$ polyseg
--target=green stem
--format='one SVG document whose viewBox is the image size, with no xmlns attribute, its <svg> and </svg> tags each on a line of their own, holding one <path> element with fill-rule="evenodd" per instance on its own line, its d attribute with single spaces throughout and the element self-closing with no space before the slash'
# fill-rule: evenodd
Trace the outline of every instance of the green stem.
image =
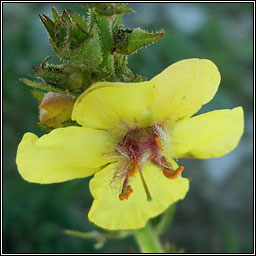
<svg viewBox="0 0 256 256">
<path fill-rule="evenodd" d="M 163 253 L 164 251 L 161 244 L 160 240 L 158 236 L 154 231 L 151 226 L 150 223 L 147 223 L 145 227 L 136 231 L 135 230 L 134 236 L 137 243 L 142 253 Z"/>
<path fill-rule="evenodd" d="M 167 227 L 171 225 L 175 210 L 175 204 L 169 206 L 169 208 L 163 213 L 159 222 L 155 227 L 155 230 L 157 234 L 162 234 L 167 228 Z"/>
</svg>

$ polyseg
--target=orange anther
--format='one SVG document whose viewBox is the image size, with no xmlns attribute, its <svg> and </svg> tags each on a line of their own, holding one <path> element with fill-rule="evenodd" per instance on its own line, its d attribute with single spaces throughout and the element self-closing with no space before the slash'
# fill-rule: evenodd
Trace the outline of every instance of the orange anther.
<svg viewBox="0 0 256 256">
<path fill-rule="evenodd" d="M 126 191 L 121 193 L 119 196 L 120 201 L 128 200 L 129 196 L 132 194 L 133 190 L 130 185 L 125 189 Z"/>
<path fill-rule="evenodd" d="M 130 177 L 134 176 L 134 174 L 138 171 L 139 167 L 139 165 L 136 161 L 135 163 L 134 165 L 134 169 L 129 172 L 128 175 Z"/>
<path fill-rule="evenodd" d="M 179 166 L 175 171 L 171 171 L 167 169 L 163 169 L 163 173 L 165 176 L 166 177 L 169 179 L 174 179 L 178 178 L 184 169 L 184 167 L 183 166 Z"/>
<path fill-rule="evenodd" d="M 155 142 L 158 148 L 163 152 L 164 151 L 164 147 L 163 149 L 162 143 L 159 137 L 155 137 Z"/>
<path fill-rule="evenodd" d="M 129 197 L 132 193 L 133 191 L 130 187 L 129 191 L 125 194 L 125 198 L 127 201 Z"/>
</svg>

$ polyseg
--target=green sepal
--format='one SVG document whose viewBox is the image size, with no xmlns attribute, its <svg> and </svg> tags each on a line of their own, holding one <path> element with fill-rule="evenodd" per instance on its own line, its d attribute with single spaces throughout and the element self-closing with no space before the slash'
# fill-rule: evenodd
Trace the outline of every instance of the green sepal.
<svg viewBox="0 0 256 256">
<path fill-rule="evenodd" d="M 112 25 L 112 29 L 116 28 L 117 26 L 118 28 L 122 27 L 122 15 L 115 15 L 114 18 Z"/>
<path fill-rule="evenodd" d="M 73 25 L 71 31 L 70 29 L 69 40 L 69 46 L 70 55 L 70 59 L 72 59 L 72 50 L 74 50 L 79 47 L 80 47 L 81 44 L 86 43 L 84 42 L 88 37 L 88 33 L 77 23 Z"/>
<path fill-rule="evenodd" d="M 63 18 L 67 23 L 72 24 L 72 22 L 70 18 L 65 9 L 64 9 L 62 13 L 61 18 Z"/>
<path fill-rule="evenodd" d="M 91 73 L 90 82 L 90 84 L 88 85 L 95 83 L 99 81 L 104 81 L 108 79 L 111 74 L 112 73 L 105 71 L 107 70 L 97 69 L 95 70 Z"/>
<path fill-rule="evenodd" d="M 96 23 L 100 34 L 100 43 L 102 51 L 103 60 L 101 64 L 97 67 L 99 71 L 108 74 L 108 81 L 113 81 L 115 80 L 114 67 L 114 55 L 112 54 L 113 42 L 113 37 L 112 32 L 111 21 L 108 17 L 100 16 L 93 10 L 91 10 L 90 15 L 90 27 L 94 27 Z"/>
<path fill-rule="evenodd" d="M 56 67 L 58 66 L 50 65 L 46 65 L 46 67 L 44 68 L 39 68 L 33 67 L 34 72 L 48 84 L 53 86 L 62 88 L 66 88 L 65 83 L 69 75 L 64 73 L 63 74 L 63 70 L 59 68 Z M 68 87 L 67 89 L 69 89 Z"/>
<path fill-rule="evenodd" d="M 65 127 L 76 126 L 81 127 L 77 122 L 70 120 L 63 122 L 61 126 L 55 127 L 51 127 L 46 124 L 42 122 L 37 122 L 34 124 L 43 130 L 49 132 L 55 129 L 56 128 Z"/>
<path fill-rule="evenodd" d="M 33 96 L 38 102 L 38 103 L 42 103 L 41 102 L 43 99 L 45 95 L 45 93 L 39 91 L 33 90 L 31 90 L 31 93 Z"/>
<path fill-rule="evenodd" d="M 45 131 L 49 132 L 53 130 L 54 128 L 47 125 L 47 124 L 40 122 L 36 122 L 35 125 L 37 126 L 44 131 Z"/>
<path fill-rule="evenodd" d="M 114 64 L 116 75 L 119 80 L 123 82 L 130 83 L 142 82 L 147 80 L 146 76 L 138 75 L 135 76 L 131 70 L 127 67 L 127 62 L 128 57 L 127 55 L 115 54 L 115 59 Z"/>
<path fill-rule="evenodd" d="M 76 126 L 81 127 L 81 125 L 77 123 L 78 122 L 71 120 L 67 120 L 69 121 L 66 121 L 62 123 L 62 127 Z"/>
<path fill-rule="evenodd" d="M 88 32 L 88 26 L 84 18 L 83 18 L 78 14 L 74 12 L 69 9 L 68 8 L 68 12 L 73 23 L 75 24 L 79 24 L 82 29 L 87 32 Z"/>
<path fill-rule="evenodd" d="M 42 90 L 44 91 L 60 93 L 65 93 L 67 92 L 63 89 L 57 88 L 47 84 L 43 84 L 38 82 L 32 81 L 26 78 L 21 78 L 18 80 L 25 84 L 36 89 Z"/>
<path fill-rule="evenodd" d="M 43 130 L 49 132 L 57 128 L 65 127 L 76 126 L 81 127 L 81 125 L 80 125 L 75 121 L 70 120 L 63 122 L 60 126 L 54 127 L 49 126 L 43 122 L 37 122 L 34 124 Z"/>
<path fill-rule="evenodd" d="M 114 56 L 114 66 L 116 74 L 120 74 L 121 75 L 125 74 L 126 70 L 126 67 L 128 62 L 127 57 L 126 55 L 116 54 Z"/>
<path fill-rule="evenodd" d="M 83 92 L 91 83 L 91 72 L 86 70 L 82 70 L 74 65 L 63 64 L 59 65 L 51 65 L 47 63 L 46 63 L 48 59 L 47 57 L 46 59 L 43 63 L 40 68 L 33 67 L 34 72 L 47 84 L 51 86 L 54 86 L 54 88 L 58 88 L 66 90 L 73 93 Z"/>
<path fill-rule="evenodd" d="M 50 38 L 54 41 L 55 40 L 54 27 L 54 22 L 49 18 L 45 15 L 43 15 L 43 16 L 39 14 L 39 16 L 46 29 L 48 33 Z"/>
<path fill-rule="evenodd" d="M 52 15 L 54 22 L 58 20 L 59 16 L 59 15 L 55 8 L 53 6 L 52 8 Z"/>
<path fill-rule="evenodd" d="M 142 75 L 137 75 L 134 80 L 133 82 L 137 83 L 138 82 L 142 82 L 147 81 L 147 77 Z"/>
<path fill-rule="evenodd" d="M 67 65 L 64 70 L 64 74 L 65 73 L 69 74 L 68 78 L 65 81 L 65 85 L 69 90 L 70 91 L 80 93 L 87 89 L 91 83 L 91 79 L 92 75 L 91 70 L 81 68 L 80 65 Z"/>
<path fill-rule="evenodd" d="M 116 53 L 128 55 L 135 52 L 140 49 L 155 42 L 164 36 L 165 33 L 164 30 L 159 31 L 161 32 L 155 33 L 150 33 L 139 28 L 132 29 L 115 28 L 114 33 L 114 49 Z"/>
<path fill-rule="evenodd" d="M 71 54 L 69 48 L 69 43 L 68 38 L 70 33 L 71 27 L 72 26 L 68 23 L 60 16 L 56 22 L 54 22 L 54 37 L 51 37 L 52 40 L 55 46 L 54 49 L 58 56 L 61 58 L 68 60 L 70 60 L 71 56 Z"/>
<path fill-rule="evenodd" d="M 41 16 L 40 17 L 42 21 L 48 32 L 50 38 L 50 42 L 53 48 L 57 54 L 60 58 L 68 60 L 75 64 L 84 65 L 91 68 L 99 65 L 102 63 L 103 59 L 101 48 L 101 44 L 99 32 L 96 23 L 92 26 L 89 32 L 88 31 L 87 25 L 85 20 L 77 14 L 69 10 L 69 16 L 65 9 L 59 17 L 55 9 L 52 9 L 53 15 L 55 21 L 54 22 L 45 15 Z"/>
<path fill-rule="evenodd" d="M 79 48 L 74 49 L 73 48 L 71 61 L 74 63 L 85 65 L 89 67 L 94 67 L 99 65 L 102 63 L 103 59 L 101 48 L 101 43 L 98 29 L 96 24 L 94 24 L 89 33 L 89 36 L 80 44 Z"/>
<path fill-rule="evenodd" d="M 102 62 L 102 58 L 100 42 L 99 34 L 95 24 L 91 29 L 89 34 L 86 21 L 81 17 L 77 14 L 71 11 L 68 11 L 68 14 L 64 9 L 61 15 L 58 15 L 57 11 L 52 7 L 52 13 L 54 21 L 44 15 L 39 15 L 49 35 L 49 39 L 52 46 L 55 51 L 60 58 L 68 60 L 77 63 L 85 65 L 92 66 L 98 65 Z"/>
</svg>

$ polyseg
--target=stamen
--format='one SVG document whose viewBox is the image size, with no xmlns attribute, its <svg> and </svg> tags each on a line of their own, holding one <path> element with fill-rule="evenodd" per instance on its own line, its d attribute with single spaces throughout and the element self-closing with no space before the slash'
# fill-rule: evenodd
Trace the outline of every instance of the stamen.
<svg viewBox="0 0 256 256">
<path fill-rule="evenodd" d="M 139 166 L 138 162 L 135 162 L 134 167 L 134 169 L 129 172 L 128 175 L 130 177 L 134 176 L 134 174 L 138 171 L 139 167 Z"/>
<path fill-rule="evenodd" d="M 142 180 L 143 186 L 147 196 L 147 201 L 150 202 L 153 200 L 148 188 L 142 173 L 143 172 L 139 171 L 141 180 Z"/>
<path fill-rule="evenodd" d="M 155 142 L 158 148 L 159 148 L 163 153 L 164 149 L 162 145 L 162 142 L 159 137 L 155 137 Z"/>
<path fill-rule="evenodd" d="M 184 169 L 184 167 L 183 166 L 179 166 L 176 170 L 168 169 L 163 169 L 163 173 L 165 176 L 166 177 L 169 179 L 175 179 L 179 177 Z"/>
<path fill-rule="evenodd" d="M 133 190 L 131 187 L 130 187 L 126 194 L 125 195 L 125 199 L 128 200 L 129 196 L 132 194 Z"/>
<path fill-rule="evenodd" d="M 119 196 L 120 201 L 128 200 L 129 196 L 132 194 L 133 190 L 129 184 L 126 189 L 123 191 L 122 192 Z"/>
</svg>

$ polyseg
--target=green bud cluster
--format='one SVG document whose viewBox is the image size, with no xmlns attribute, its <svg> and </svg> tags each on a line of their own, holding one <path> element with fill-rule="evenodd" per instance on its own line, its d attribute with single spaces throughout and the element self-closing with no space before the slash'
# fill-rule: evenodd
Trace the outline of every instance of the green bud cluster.
<svg viewBox="0 0 256 256">
<path fill-rule="evenodd" d="M 129 55 L 144 47 L 153 43 L 165 35 L 163 30 L 157 33 L 150 33 L 139 28 L 131 29 L 124 28 L 122 24 L 122 15 L 133 12 L 133 10 L 129 8 L 123 3 L 80 3 L 79 5 L 87 10 L 87 16 L 83 17 L 76 13 L 70 10 L 63 10 L 60 15 L 53 6 L 52 9 L 52 19 L 44 15 L 39 15 L 42 22 L 48 33 L 50 43 L 57 55 L 64 63 L 60 65 L 48 64 L 48 56 L 40 67 L 32 67 L 39 81 L 32 81 L 25 78 L 19 80 L 39 91 L 69 94 L 76 98 L 94 83 L 99 81 L 124 82 L 138 82 L 145 81 L 146 77 L 138 75 L 134 75 L 131 70 L 127 67 L 127 59 Z"/>
</svg>

